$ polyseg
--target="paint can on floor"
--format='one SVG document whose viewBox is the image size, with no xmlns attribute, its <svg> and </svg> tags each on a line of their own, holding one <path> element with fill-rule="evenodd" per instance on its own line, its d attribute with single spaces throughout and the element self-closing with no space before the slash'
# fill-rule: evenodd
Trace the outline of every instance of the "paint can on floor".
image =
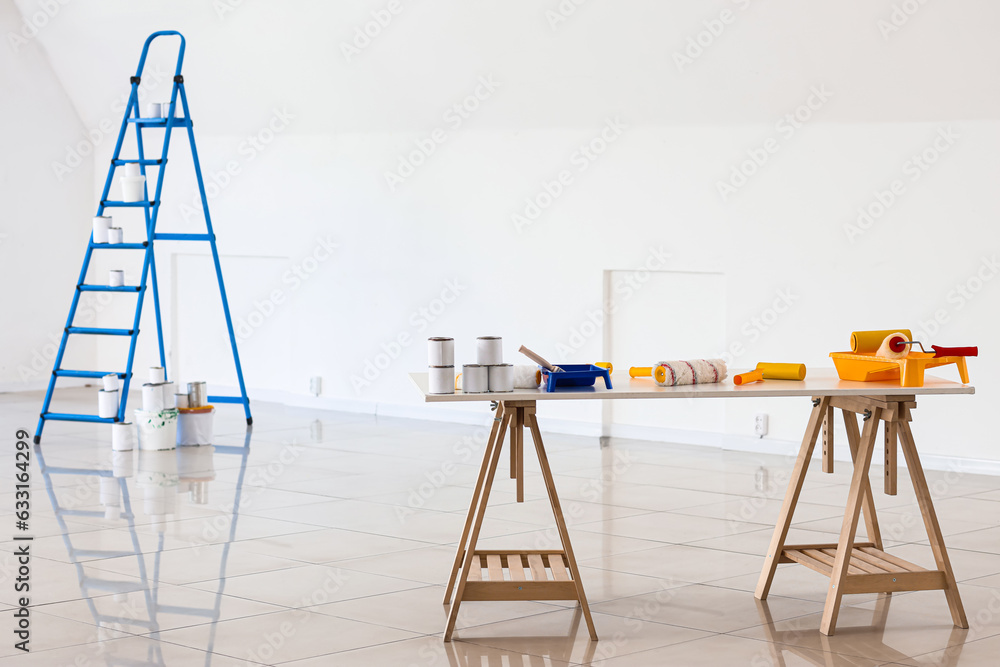
<svg viewBox="0 0 1000 667">
<path fill-rule="evenodd" d="M 207 403 L 207 386 L 205 382 L 201 381 L 197 382 L 189 382 L 187 386 L 189 398 L 189 408 L 195 408 L 204 407 Z"/>
<path fill-rule="evenodd" d="M 155 413 L 165 410 L 167 406 L 164 401 L 163 385 L 160 383 L 147 383 L 142 386 L 142 410 L 146 412 Z"/>
<path fill-rule="evenodd" d="M 138 438 L 138 448 L 142 451 L 172 450 L 176 448 L 177 432 L 177 411 L 173 409 L 157 411 L 135 410 L 135 416 Z"/>
<path fill-rule="evenodd" d="M 184 446 L 193 446 L 212 445 L 213 431 L 214 409 L 211 405 L 200 408 L 186 408 L 178 410 L 177 444 Z"/>
<path fill-rule="evenodd" d="M 132 422 L 116 422 L 111 425 L 112 429 L 112 450 L 116 452 L 123 452 L 132 451 L 134 447 L 134 428 Z"/>
</svg>

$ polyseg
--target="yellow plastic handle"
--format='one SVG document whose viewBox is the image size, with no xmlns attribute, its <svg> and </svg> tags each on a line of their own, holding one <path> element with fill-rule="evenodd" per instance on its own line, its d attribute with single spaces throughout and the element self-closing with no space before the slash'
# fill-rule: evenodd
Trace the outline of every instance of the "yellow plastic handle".
<svg viewBox="0 0 1000 667">
<path fill-rule="evenodd" d="M 652 367 L 630 367 L 629 372 L 630 377 L 634 378 L 641 377 L 650 377 L 653 375 L 653 371 Z"/>
<path fill-rule="evenodd" d="M 764 379 L 764 375 L 762 370 L 754 370 L 742 374 L 734 375 L 733 380 L 735 385 L 741 385 L 765 380 Z"/>
<path fill-rule="evenodd" d="M 756 370 L 761 371 L 765 380 L 793 380 L 800 381 L 805 379 L 806 375 L 806 368 L 805 364 L 788 363 L 777 363 L 761 362 L 756 365 Z"/>
</svg>

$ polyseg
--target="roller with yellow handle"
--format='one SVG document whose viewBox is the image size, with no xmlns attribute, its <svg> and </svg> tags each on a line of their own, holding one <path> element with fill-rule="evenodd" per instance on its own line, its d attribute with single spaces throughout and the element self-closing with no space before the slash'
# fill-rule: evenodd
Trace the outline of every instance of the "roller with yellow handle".
<svg viewBox="0 0 1000 667">
<path fill-rule="evenodd" d="M 660 361 L 655 366 L 645 367 L 631 367 L 629 373 L 632 378 L 652 377 L 658 386 L 669 387 L 681 385 L 701 384 L 721 382 L 727 377 L 727 369 L 724 359 L 690 359 L 683 360 Z"/>
<path fill-rule="evenodd" d="M 666 376 L 666 372 L 663 366 L 657 366 L 655 367 L 630 367 L 629 371 L 630 377 L 634 378 L 645 377 L 653 377 L 657 383 L 661 383 L 665 381 Z"/>
<path fill-rule="evenodd" d="M 748 384 L 764 380 L 763 372 L 759 370 L 753 370 L 745 373 L 734 375 L 733 379 L 735 385 L 739 385 Z"/>
<path fill-rule="evenodd" d="M 786 363 L 760 362 L 753 371 L 733 376 L 734 384 L 741 385 L 766 380 L 783 380 L 800 381 L 806 378 L 806 368 L 805 364 Z"/>
<path fill-rule="evenodd" d="M 807 370 L 805 364 L 797 363 L 783 363 L 761 362 L 756 365 L 756 370 L 761 371 L 765 380 L 793 380 L 800 381 L 805 379 Z"/>
</svg>

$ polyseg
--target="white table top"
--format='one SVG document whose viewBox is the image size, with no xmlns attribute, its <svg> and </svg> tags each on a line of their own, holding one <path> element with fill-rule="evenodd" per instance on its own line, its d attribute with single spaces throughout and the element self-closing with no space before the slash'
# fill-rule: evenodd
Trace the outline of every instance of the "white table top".
<svg viewBox="0 0 1000 667">
<path fill-rule="evenodd" d="M 409 377 L 428 403 L 443 402 L 600 399 L 700 398 L 851 396 L 896 396 L 958 394 L 975 394 L 974 386 L 926 375 L 924 387 L 901 387 L 897 382 L 860 382 L 840 380 L 833 368 L 810 369 L 804 381 L 767 380 L 740 386 L 733 385 L 731 376 L 719 383 L 666 387 L 657 386 L 652 378 L 630 378 L 627 373 L 612 374 L 612 390 L 605 389 L 603 379 L 599 378 L 594 387 L 561 388 L 551 393 L 540 389 L 515 391 L 508 393 L 487 393 L 467 394 L 457 391 L 453 394 L 428 394 L 428 373 L 411 373 Z"/>
</svg>

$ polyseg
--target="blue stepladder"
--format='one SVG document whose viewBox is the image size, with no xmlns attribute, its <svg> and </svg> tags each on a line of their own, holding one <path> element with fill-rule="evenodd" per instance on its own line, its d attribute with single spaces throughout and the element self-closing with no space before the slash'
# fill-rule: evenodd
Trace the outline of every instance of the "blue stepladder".
<svg viewBox="0 0 1000 667">
<path fill-rule="evenodd" d="M 160 366 L 166 367 L 154 250 L 154 241 L 185 241 L 206 242 L 210 245 L 241 396 L 207 396 L 208 402 L 215 404 L 243 404 L 248 426 L 253 423 L 224 282 L 193 130 L 193 126 L 185 90 L 182 68 L 186 42 L 182 34 L 176 31 L 157 31 L 145 40 L 135 76 L 130 77 L 131 90 L 96 216 L 101 216 L 107 208 L 142 208 L 145 216 L 146 241 L 141 243 L 95 244 L 91 234 L 45 396 L 34 439 L 38 445 L 46 420 L 104 423 L 124 421 L 128 394 L 147 283 L 151 284 L 157 333 Z M 187 131 L 206 229 L 205 234 L 157 232 L 156 226 L 171 137 L 176 127 Z M 121 382 L 118 412 L 114 418 L 103 418 L 96 415 L 49 412 L 56 381 L 61 377 L 88 378 L 97 379 L 112 373 L 117 374 Z M 139 87 L 150 45 L 158 37 L 176 35 L 180 41 L 167 118 L 141 118 L 139 104 Z M 125 371 L 95 371 L 63 369 L 62 364 L 68 340 L 70 335 L 122 336 L 130 339 Z M 137 294 L 134 319 L 131 328 L 75 327 L 74 321 L 83 292 L 120 292 Z M 109 251 L 143 250 L 144 258 L 139 284 L 116 287 L 85 283 L 94 250 Z M 150 200 L 148 178 L 144 186 L 144 199 L 138 202 L 113 201 L 108 199 L 117 168 L 131 163 L 139 165 L 141 175 L 146 176 L 146 167 L 157 166 L 157 176 L 154 194 Z M 143 129 L 164 129 L 162 150 L 159 158 L 146 159 L 142 133 Z M 122 159 L 120 155 L 129 125 L 135 128 L 138 159 Z M 183 110 L 183 116 L 178 117 L 177 110 Z"/>
</svg>

